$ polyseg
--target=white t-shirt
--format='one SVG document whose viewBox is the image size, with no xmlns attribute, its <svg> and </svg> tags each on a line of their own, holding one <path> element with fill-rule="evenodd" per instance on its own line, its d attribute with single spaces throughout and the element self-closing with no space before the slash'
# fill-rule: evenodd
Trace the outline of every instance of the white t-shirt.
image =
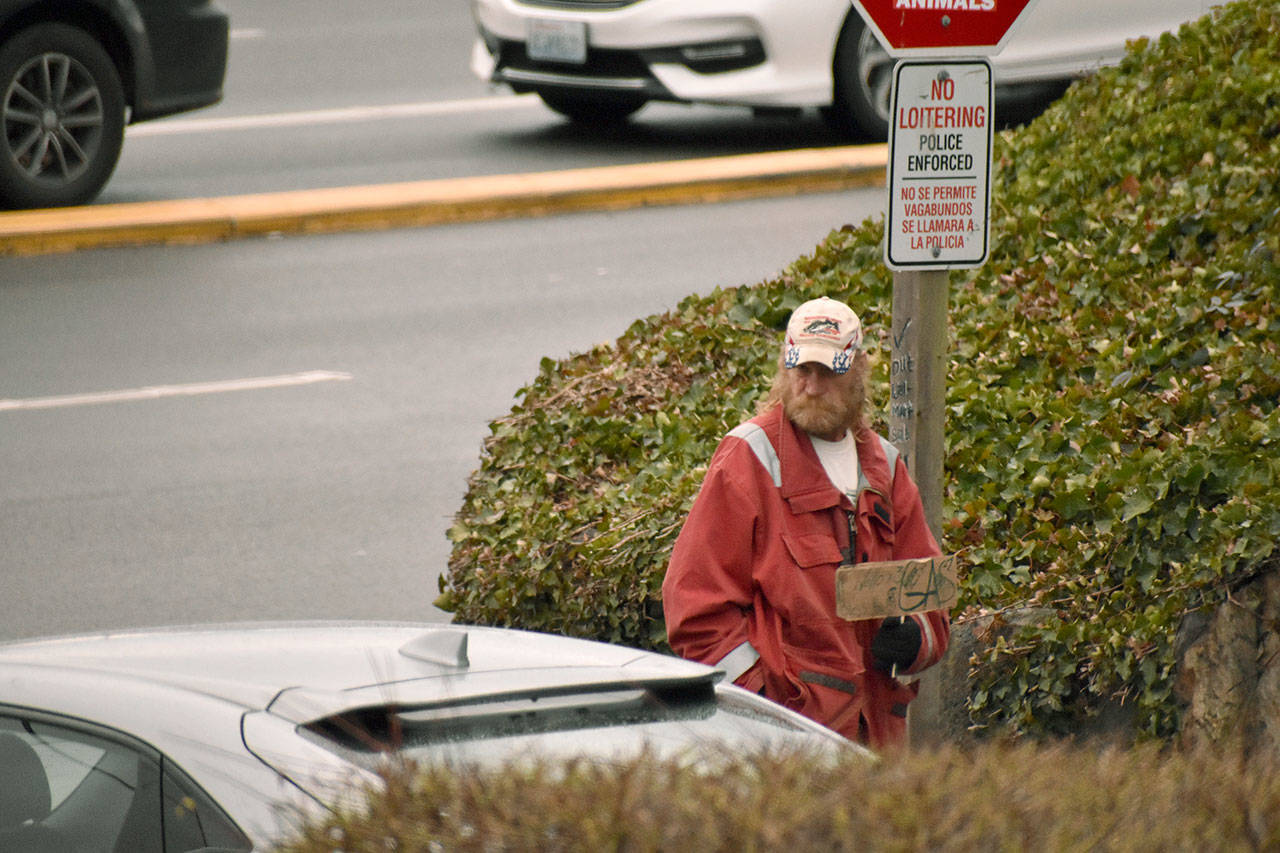
<svg viewBox="0 0 1280 853">
<path fill-rule="evenodd" d="M 810 435 L 811 442 L 831 482 L 853 500 L 856 496 L 858 484 L 858 458 L 856 446 L 852 432 L 846 431 L 842 439 L 836 442 L 832 442 Z"/>
</svg>

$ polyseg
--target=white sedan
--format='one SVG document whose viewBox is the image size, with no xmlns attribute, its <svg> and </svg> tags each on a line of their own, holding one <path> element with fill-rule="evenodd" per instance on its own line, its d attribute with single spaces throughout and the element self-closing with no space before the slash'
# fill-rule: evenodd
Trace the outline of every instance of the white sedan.
<svg viewBox="0 0 1280 853">
<path fill-rule="evenodd" d="M 621 121 L 651 100 L 747 106 L 760 109 L 820 108 L 833 124 L 849 135 L 885 139 L 893 62 L 849 0 L 589 0 L 471 0 L 479 33 L 472 54 L 472 70 L 483 80 L 506 85 L 517 92 L 536 92 L 548 106 L 578 123 L 603 123 Z M 1122 58 L 1127 39 L 1158 34 L 1207 13 L 1212 0 L 1039 0 L 1020 16 L 1004 49 L 992 59 L 997 88 L 1065 80 Z"/>
<path fill-rule="evenodd" d="M 801 749 L 832 756 L 869 753 L 825 728 L 749 692 L 722 683 L 718 671 L 673 657 L 574 639 L 502 629 L 395 623 L 288 623 L 136 631 L 0 644 L 0 851 L 245 851 L 263 849 L 286 837 L 297 816 L 345 801 L 364 786 L 376 784 L 378 767 L 393 756 L 470 767 L 526 757 L 576 756 L 607 760 L 645 754 L 694 760 L 766 749 Z"/>
</svg>

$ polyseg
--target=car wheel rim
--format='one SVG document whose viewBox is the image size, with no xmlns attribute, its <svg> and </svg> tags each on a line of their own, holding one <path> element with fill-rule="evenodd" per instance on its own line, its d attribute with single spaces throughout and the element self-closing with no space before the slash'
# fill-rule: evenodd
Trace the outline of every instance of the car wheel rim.
<svg viewBox="0 0 1280 853">
<path fill-rule="evenodd" d="M 893 62 L 876 37 L 870 30 L 864 30 L 859 39 L 857 53 L 857 65 L 858 81 L 867 97 L 868 102 L 875 110 L 877 115 L 886 122 L 889 120 Z"/>
<path fill-rule="evenodd" d="M 105 121 L 102 96 L 95 79 L 83 65 L 64 53 L 45 53 L 30 60 L 16 74 L 4 95 L 2 122 L 9 156 L 21 171 L 34 180 L 63 184 L 73 181 L 88 169 L 98 149 Z"/>
</svg>

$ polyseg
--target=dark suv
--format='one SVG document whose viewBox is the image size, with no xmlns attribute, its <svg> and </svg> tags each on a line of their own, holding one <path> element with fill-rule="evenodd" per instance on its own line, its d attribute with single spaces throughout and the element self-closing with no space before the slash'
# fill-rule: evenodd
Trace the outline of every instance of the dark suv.
<svg viewBox="0 0 1280 853">
<path fill-rule="evenodd" d="M 125 125 L 213 104 L 221 98 L 228 43 L 228 16 L 209 0 L 0 0 L 0 126 L 4 139 L 0 151 L 0 208 L 31 208 L 84 204 L 96 197 L 114 170 L 121 150 Z"/>
</svg>

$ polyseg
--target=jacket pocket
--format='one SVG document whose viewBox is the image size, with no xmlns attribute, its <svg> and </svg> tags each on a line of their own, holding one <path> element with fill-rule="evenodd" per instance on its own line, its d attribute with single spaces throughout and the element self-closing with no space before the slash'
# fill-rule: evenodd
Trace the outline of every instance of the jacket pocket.
<svg viewBox="0 0 1280 853">
<path fill-rule="evenodd" d="M 850 738 L 857 738 L 859 719 L 866 701 L 862 686 L 855 681 L 816 670 L 804 669 L 797 674 L 802 686 L 802 697 L 795 710 Z"/>
<path fill-rule="evenodd" d="M 841 553 L 835 540 L 829 536 L 816 534 L 806 534 L 802 535 L 783 533 L 782 539 L 793 561 L 803 570 L 824 565 L 838 565 L 841 561 Z"/>
</svg>

